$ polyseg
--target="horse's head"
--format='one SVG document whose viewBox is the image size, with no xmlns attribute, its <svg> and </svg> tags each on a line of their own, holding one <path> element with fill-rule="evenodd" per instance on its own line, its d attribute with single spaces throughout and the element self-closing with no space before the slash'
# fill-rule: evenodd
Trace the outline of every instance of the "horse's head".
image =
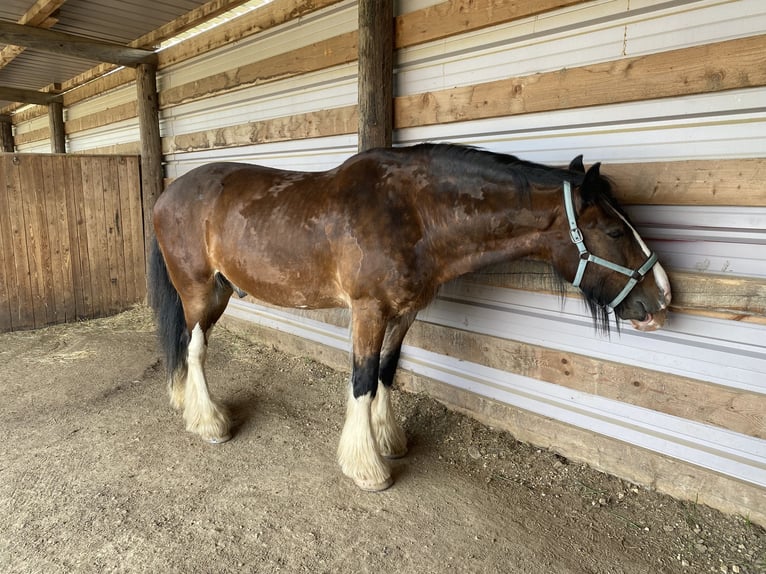
<svg viewBox="0 0 766 574">
<path fill-rule="evenodd" d="M 668 278 L 656 257 L 646 245 L 612 195 L 610 182 L 599 174 L 599 164 L 595 164 L 586 173 L 580 155 L 568 166 L 574 177 L 572 182 L 565 181 L 563 185 L 561 211 L 559 240 L 552 254 L 554 267 L 564 278 L 580 288 L 596 320 L 608 329 L 608 309 L 612 308 L 617 316 L 625 320 L 631 320 L 635 328 L 645 331 L 656 330 L 664 324 L 671 294 Z"/>
</svg>

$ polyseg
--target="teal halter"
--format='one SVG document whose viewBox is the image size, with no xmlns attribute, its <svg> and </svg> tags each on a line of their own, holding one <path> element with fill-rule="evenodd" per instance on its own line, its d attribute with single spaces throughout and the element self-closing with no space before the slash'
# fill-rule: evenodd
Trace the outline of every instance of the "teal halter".
<svg viewBox="0 0 766 574">
<path fill-rule="evenodd" d="M 582 233 L 577 225 L 572 195 L 571 185 L 569 181 L 564 181 L 563 185 L 566 213 L 568 221 L 571 239 L 578 249 L 580 258 L 578 267 L 573 285 L 579 289 L 587 264 L 591 262 L 630 277 L 620 293 L 609 303 L 608 307 L 614 309 L 623 301 L 635 286 L 652 268 L 658 260 L 656 253 L 651 253 L 645 263 L 638 270 L 633 270 L 611 262 L 594 255 L 587 251 Z"/>
</svg>

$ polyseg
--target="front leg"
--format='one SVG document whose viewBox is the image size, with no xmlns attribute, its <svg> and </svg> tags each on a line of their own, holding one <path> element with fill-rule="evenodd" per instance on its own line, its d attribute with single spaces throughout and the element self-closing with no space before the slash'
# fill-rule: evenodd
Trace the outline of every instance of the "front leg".
<svg viewBox="0 0 766 574">
<path fill-rule="evenodd" d="M 352 309 L 353 365 L 351 384 L 349 390 L 346 418 L 338 449 L 338 461 L 344 474 L 353 480 L 362 489 L 368 491 L 378 491 L 386 489 L 393 483 L 389 467 L 379 452 L 377 442 L 373 432 L 372 415 L 372 404 L 376 394 L 380 364 L 380 352 L 385 332 L 386 324 L 381 313 L 373 306 L 354 305 Z"/>
<path fill-rule="evenodd" d="M 378 387 L 376 396 L 372 406 L 372 418 L 374 431 L 381 455 L 386 458 L 395 459 L 404 457 L 407 452 L 406 436 L 394 413 L 391 402 L 391 392 L 404 338 L 415 318 L 417 313 L 413 312 L 393 319 L 389 323 L 382 348 Z"/>
</svg>

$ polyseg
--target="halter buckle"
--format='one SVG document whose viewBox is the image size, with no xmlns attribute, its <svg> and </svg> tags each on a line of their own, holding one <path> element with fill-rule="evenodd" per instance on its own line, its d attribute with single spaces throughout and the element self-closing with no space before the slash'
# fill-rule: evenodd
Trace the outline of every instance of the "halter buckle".
<svg viewBox="0 0 766 574">
<path fill-rule="evenodd" d="M 572 242 L 576 244 L 582 243 L 584 242 L 584 238 L 579 228 L 575 227 L 570 229 L 570 237 Z"/>
</svg>

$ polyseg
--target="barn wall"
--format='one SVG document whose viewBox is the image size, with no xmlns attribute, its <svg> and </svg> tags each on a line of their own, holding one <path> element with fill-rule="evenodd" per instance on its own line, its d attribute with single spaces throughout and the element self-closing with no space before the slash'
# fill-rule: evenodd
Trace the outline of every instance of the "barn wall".
<svg viewBox="0 0 766 574">
<path fill-rule="evenodd" d="M 0 332 L 41 327 L 46 325 L 114 314 L 145 298 L 143 223 L 141 209 L 139 157 L 110 156 L 82 157 L 65 155 L 0 153 L 0 249 L 3 254 L 0 270 Z"/>
<path fill-rule="evenodd" d="M 562 302 L 549 291 L 547 269 L 522 262 L 485 271 L 447 285 L 420 318 L 407 341 L 402 381 L 506 428 L 523 438 L 638 482 L 766 522 L 766 242 L 762 233 L 766 226 L 766 111 L 766 6 L 757 0 L 684 2 L 605 0 L 587 2 L 560 0 L 515 2 L 402 0 L 397 21 L 395 140 L 399 145 L 427 140 L 462 142 L 547 163 L 564 164 L 581 152 L 587 164 L 602 161 L 643 235 L 669 269 L 674 290 L 673 312 L 665 329 L 652 335 L 626 330 L 607 338 L 594 334 L 591 320 L 575 295 Z M 174 178 L 210 160 L 236 160 L 294 169 L 320 170 L 334 166 L 356 151 L 356 8 L 353 0 L 297 2 L 300 19 L 289 16 L 296 3 L 278 0 L 263 9 L 161 53 L 159 81 L 166 177 Z M 68 144 L 73 151 L 129 151 L 138 138 L 131 71 L 125 70 L 66 95 Z M 342 313 L 288 313 L 245 300 L 231 302 L 230 315 L 255 323 L 259 334 L 331 362 L 345 356 L 348 343 Z M 34 111 L 14 119 L 21 148 L 38 146 L 47 129 Z"/>
</svg>

